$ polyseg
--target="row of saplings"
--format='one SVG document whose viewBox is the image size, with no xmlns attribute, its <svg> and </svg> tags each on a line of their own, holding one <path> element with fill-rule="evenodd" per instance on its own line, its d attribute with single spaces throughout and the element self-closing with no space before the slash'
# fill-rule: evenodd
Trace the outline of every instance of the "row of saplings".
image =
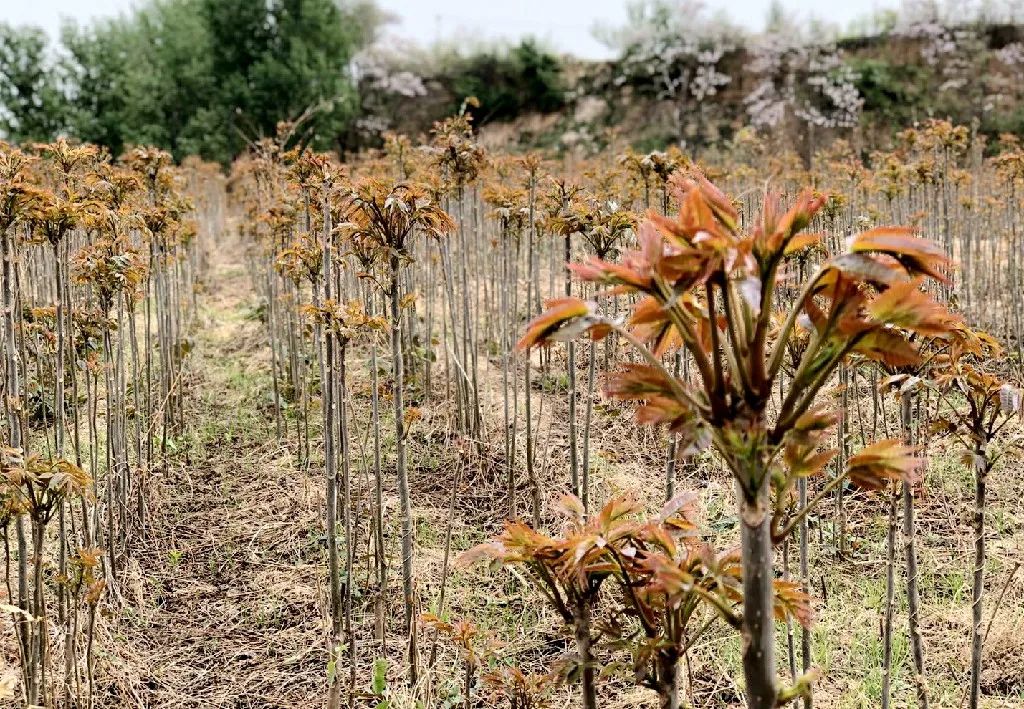
<svg viewBox="0 0 1024 709">
<path fill-rule="evenodd" d="M 595 340 L 614 335 L 634 348 L 640 362 L 626 365 L 608 381 L 607 396 L 636 403 L 638 421 L 666 427 L 691 450 L 712 447 L 734 478 L 740 524 L 740 548 L 722 553 L 704 542 L 695 521 L 696 494 L 674 495 L 657 518 L 642 520 L 638 503 L 617 497 L 594 514 L 572 495 L 560 504 L 567 522 L 560 536 L 549 536 L 523 523 L 511 522 L 497 539 L 463 553 L 463 565 L 484 559 L 523 568 L 575 636 L 575 658 L 559 667 L 563 677 L 581 683 L 583 707 L 597 707 L 598 644 L 629 650 L 637 682 L 657 691 L 662 708 L 675 709 L 685 704 L 678 678 L 685 655 L 718 621 L 740 633 L 746 707 L 766 709 L 802 698 L 809 707 L 817 673 L 805 653 L 803 674 L 781 687 L 775 660 L 775 620 L 794 619 L 806 628 L 812 621 L 811 599 L 803 583 L 776 578 L 774 550 L 799 535 L 805 563 L 807 516 L 844 483 L 875 491 L 894 490 L 901 482 L 907 499 L 915 470 L 925 461 L 909 442 L 909 400 L 925 386 L 936 392 L 941 406 L 938 427 L 962 442 L 976 479 L 975 546 L 969 703 L 974 709 L 980 698 L 987 478 L 997 456 L 991 444 L 1021 413 L 1021 393 L 992 373 L 1001 358 L 998 345 L 987 335 L 973 331 L 928 292 L 947 282 L 952 265 L 942 249 L 904 228 L 878 227 L 852 237 L 846 252 L 823 259 L 786 309 L 778 310 L 792 257 L 821 246 L 822 235 L 805 232 L 826 197 L 806 190 L 787 211 L 768 193 L 752 229 L 744 229 L 732 201 L 697 172 L 676 174 L 670 183 L 682 207 L 677 219 L 651 214 L 638 230 L 638 246 L 613 263 L 596 258 L 569 266 L 577 278 L 638 296 L 628 319 L 605 317 L 596 303 L 568 296 L 549 302 L 518 344 L 521 350 L 587 335 Z M 884 383 L 900 392 L 904 405 L 904 438 L 875 441 L 850 457 L 834 475 L 825 476 L 837 451 L 826 447 L 839 414 L 819 401 L 841 364 L 874 361 L 889 375 Z M 472 626 L 434 621 L 466 650 L 467 693 L 478 658 L 472 648 Z M 681 350 L 698 376 L 682 379 L 663 363 L 665 354 Z M 829 477 L 809 499 L 806 480 L 816 476 Z M 517 674 L 518 705 L 526 701 L 525 675 Z M 926 684 L 918 679 L 918 703 L 928 704 Z"/>
<path fill-rule="evenodd" d="M 182 427 L 184 335 L 193 289 L 194 244 L 198 226 L 187 190 L 215 181 L 209 166 L 178 169 L 169 152 L 136 147 L 117 160 L 95 146 L 62 140 L 20 149 L 0 141 L 0 489 L 0 534 L 4 548 L 5 614 L 9 619 L 20 672 L 20 688 L 12 675 L 0 676 L 0 702 L 21 696 L 25 706 L 94 706 L 103 599 L 120 599 L 119 585 L 133 545 L 147 528 L 150 480 L 167 466 L 168 438 Z"/>
</svg>

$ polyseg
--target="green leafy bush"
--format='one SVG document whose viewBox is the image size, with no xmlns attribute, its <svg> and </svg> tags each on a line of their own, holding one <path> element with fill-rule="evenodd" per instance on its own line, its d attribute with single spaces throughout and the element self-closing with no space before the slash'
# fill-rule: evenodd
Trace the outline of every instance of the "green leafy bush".
<svg viewBox="0 0 1024 709">
<path fill-rule="evenodd" d="M 477 125 L 496 120 L 506 120 L 528 112 L 555 112 L 564 105 L 564 85 L 560 60 L 529 38 L 509 50 L 488 50 L 475 53 L 459 60 L 448 70 L 449 75 L 446 79 L 455 100 L 454 111 L 469 97 L 476 97 L 480 106 L 469 108 Z"/>
<path fill-rule="evenodd" d="M 889 122 L 903 125 L 911 121 L 911 112 L 921 104 L 921 87 L 924 86 L 921 67 L 909 63 L 894 64 L 882 59 L 862 58 L 853 60 L 851 63 L 856 75 L 855 85 L 864 101 L 863 111 L 885 122 Z"/>
</svg>

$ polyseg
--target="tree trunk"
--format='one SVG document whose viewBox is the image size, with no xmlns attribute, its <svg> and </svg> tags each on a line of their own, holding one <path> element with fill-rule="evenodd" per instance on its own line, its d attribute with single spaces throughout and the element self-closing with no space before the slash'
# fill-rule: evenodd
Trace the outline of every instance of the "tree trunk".
<svg viewBox="0 0 1024 709">
<path fill-rule="evenodd" d="M 576 352 L 574 339 L 567 343 L 568 411 L 568 430 L 572 493 L 578 497 L 581 495 L 581 486 L 578 453 L 578 437 L 576 417 Z M 566 236 L 564 244 L 565 248 L 565 296 L 571 296 L 571 272 L 567 269 L 571 259 L 571 245 L 570 236 Z"/>
<path fill-rule="evenodd" d="M 742 659 L 746 686 L 748 709 L 770 709 L 775 706 L 777 695 L 777 683 L 775 661 L 773 601 L 773 554 L 770 529 L 769 500 L 769 486 L 764 482 L 756 500 L 744 499 L 741 510 L 741 529 L 743 588 L 744 593 L 742 633 L 743 643 Z"/>
<path fill-rule="evenodd" d="M 329 590 L 331 625 L 329 656 L 333 663 L 333 671 L 329 674 L 328 709 L 337 709 L 340 705 L 339 663 L 342 626 L 341 572 L 337 533 L 337 481 L 336 420 L 337 404 L 335 398 L 335 370 L 336 340 L 331 327 L 324 328 L 318 323 L 316 327 L 318 347 L 322 336 L 324 349 L 318 352 L 321 362 L 321 397 L 322 401 L 325 475 L 325 523 L 328 554 Z M 334 298 L 333 288 L 331 226 L 331 216 L 326 197 L 323 208 L 324 216 L 323 244 L 324 262 L 324 301 L 329 302 Z M 320 306 L 319 296 L 314 284 L 314 306 Z M 275 364 L 273 377 L 277 377 Z"/>
<path fill-rule="evenodd" d="M 413 553 L 413 536 L 411 503 L 405 457 L 404 405 L 403 400 L 403 365 L 400 327 L 399 258 L 395 252 L 390 257 L 390 293 L 391 339 L 393 366 L 394 390 L 393 399 L 396 436 L 396 474 L 402 514 L 401 525 L 401 542 L 404 612 L 404 628 L 410 639 L 409 659 L 410 663 L 410 685 L 417 682 L 417 665 L 415 659 L 415 642 L 412 557 Z"/>
<path fill-rule="evenodd" d="M 679 658 L 674 648 L 658 653 L 658 683 L 659 705 L 660 709 L 681 709 L 681 699 L 677 679 Z"/>
<path fill-rule="evenodd" d="M 799 561 L 801 582 L 805 592 L 810 594 L 809 563 L 809 532 L 807 520 L 807 515 L 801 518 L 799 531 L 800 549 Z M 801 667 L 804 674 L 810 670 L 812 653 L 811 642 L 811 632 L 807 627 L 801 626 Z M 800 509 L 807 507 L 807 479 L 803 477 L 798 482 L 798 490 Z M 811 693 L 806 693 L 803 700 L 804 709 L 813 709 L 813 697 Z"/>
<path fill-rule="evenodd" d="M 581 500 L 585 511 L 589 513 L 590 491 L 590 435 L 593 413 L 593 404 L 596 382 L 596 359 L 597 341 L 590 341 L 589 352 L 587 397 L 585 411 L 582 451 Z"/>
<path fill-rule="evenodd" d="M 895 590 L 895 555 L 897 528 L 897 503 L 898 493 L 894 490 L 890 493 L 889 508 L 889 517 L 886 547 L 886 591 L 883 630 L 883 663 L 881 697 L 881 709 L 889 709 L 890 703 L 892 668 L 892 649 Z"/>
<path fill-rule="evenodd" d="M 990 464 L 982 451 L 975 451 L 975 459 L 976 493 L 974 518 L 975 548 L 972 606 L 971 680 L 970 687 L 970 709 L 978 709 L 981 693 L 980 680 L 982 665 L 983 639 L 982 632 L 982 618 L 984 586 L 984 570 L 986 558 L 985 537 L 985 513 L 987 478 Z"/>
<path fill-rule="evenodd" d="M 908 622 L 915 673 L 914 681 L 917 691 L 919 709 L 927 709 L 928 705 L 927 689 L 925 685 L 923 640 L 919 629 L 920 602 L 918 584 L 918 570 L 916 552 L 916 521 L 912 485 L 909 481 L 904 481 L 902 491 L 903 513 L 903 530 L 906 569 L 907 574 Z M 901 402 L 901 421 L 906 442 L 912 445 L 911 421 L 912 401 L 910 395 L 904 395 Z"/>
<path fill-rule="evenodd" d="M 591 609 L 589 603 L 585 600 L 579 603 L 577 607 L 574 628 L 575 639 L 580 662 L 582 666 L 581 676 L 583 697 L 583 709 L 597 709 L 596 682 L 596 669 L 593 661 L 591 645 Z"/>
</svg>

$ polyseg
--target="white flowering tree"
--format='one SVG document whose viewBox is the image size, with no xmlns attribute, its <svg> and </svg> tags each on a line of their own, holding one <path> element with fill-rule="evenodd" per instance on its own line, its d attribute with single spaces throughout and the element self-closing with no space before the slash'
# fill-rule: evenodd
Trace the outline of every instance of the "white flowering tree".
<svg viewBox="0 0 1024 709">
<path fill-rule="evenodd" d="M 386 131 L 391 130 L 397 113 L 406 101 L 427 95 L 424 78 L 408 68 L 411 56 L 396 53 L 391 47 L 409 46 L 409 42 L 402 42 L 392 38 L 383 37 L 359 53 L 353 60 L 353 73 L 358 85 L 361 103 L 361 114 L 355 124 L 361 140 L 378 140 Z"/>
<path fill-rule="evenodd" d="M 852 128 L 858 124 L 863 101 L 856 84 L 857 74 L 844 60 L 841 53 L 832 42 L 805 41 L 794 31 L 767 32 L 751 43 L 748 49 L 748 62 L 745 69 L 754 79 L 753 89 L 745 96 L 744 103 L 750 123 L 757 128 L 782 128 L 793 126 L 808 138 L 809 151 L 814 130 Z"/>
<path fill-rule="evenodd" d="M 937 73 L 942 80 L 938 88 L 940 92 L 960 92 L 976 78 L 972 76 L 972 67 L 976 66 L 978 57 L 986 48 L 983 40 L 973 24 L 981 17 L 975 15 L 978 10 L 966 2 L 953 5 L 925 0 L 906 3 L 893 33 L 897 37 L 914 40 L 919 43 L 921 60 Z"/>
<path fill-rule="evenodd" d="M 896 37 L 917 42 L 922 63 L 935 75 L 941 110 L 954 115 L 981 117 L 992 112 L 1011 112 L 1016 110 L 1021 84 L 1021 69 L 1024 65 L 1024 44 L 1012 42 L 1001 47 L 990 47 L 991 38 L 985 28 L 1002 25 L 1019 25 L 1024 18 L 1021 4 L 1015 0 L 1006 0 L 1002 2 L 914 0 L 906 3 L 893 33 Z"/>
<path fill-rule="evenodd" d="M 733 80 L 724 70 L 724 60 L 742 46 L 743 32 L 722 14 L 711 15 L 700 0 L 636 0 L 628 6 L 628 21 L 625 27 L 600 34 L 605 43 L 619 52 L 618 71 L 613 82 L 617 84 L 647 84 L 655 89 L 659 98 L 673 102 L 677 129 L 681 139 L 689 127 L 698 131 L 708 124 L 704 116 L 710 99 Z"/>
</svg>

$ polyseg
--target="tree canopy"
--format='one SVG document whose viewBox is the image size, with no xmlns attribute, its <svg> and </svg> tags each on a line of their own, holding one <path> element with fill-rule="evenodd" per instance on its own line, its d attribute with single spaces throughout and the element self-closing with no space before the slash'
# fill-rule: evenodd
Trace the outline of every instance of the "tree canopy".
<svg viewBox="0 0 1024 709">
<path fill-rule="evenodd" d="M 34 28 L 17 29 L 0 22 L 0 134 L 4 134 L 18 142 L 44 140 L 57 131 L 62 97 L 54 75 L 48 71 L 46 60 L 47 39 L 44 31 Z"/>
<path fill-rule="evenodd" d="M 274 133 L 278 121 L 303 119 L 294 136 L 322 150 L 334 144 L 354 115 L 357 103 L 349 71 L 351 57 L 371 29 L 357 14 L 364 13 L 364 2 L 344 3 L 327 0 L 153 0 L 129 15 L 84 26 L 67 25 L 54 52 L 42 30 L 0 25 L 0 131 L 13 140 L 42 140 L 63 132 L 104 146 L 117 154 L 127 145 L 146 143 L 166 148 L 179 157 L 192 153 L 226 163 L 243 149 L 247 141 Z"/>
</svg>

